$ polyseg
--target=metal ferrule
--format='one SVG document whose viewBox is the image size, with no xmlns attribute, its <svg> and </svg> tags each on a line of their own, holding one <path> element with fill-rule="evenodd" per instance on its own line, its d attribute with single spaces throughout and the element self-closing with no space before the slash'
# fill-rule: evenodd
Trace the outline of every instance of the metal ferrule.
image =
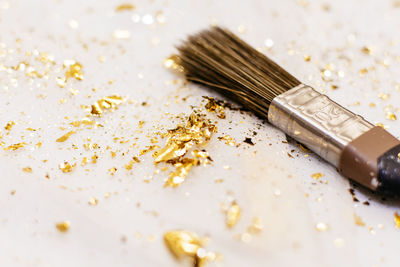
<svg viewBox="0 0 400 267">
<path fill-rule="evenodd" d="M 268 113 L 268 118 L 269 122 L 282 130 L 287 134 L 303 144 L 336 167 L 338 167 L 341 153 L 345 146 L 360 135 L 373 127 L 372 124 L 333 101 L 328 97 L 318 92 L 309 86 L 302 84 L 274 98 L 270 105 Z"/>
</svg>

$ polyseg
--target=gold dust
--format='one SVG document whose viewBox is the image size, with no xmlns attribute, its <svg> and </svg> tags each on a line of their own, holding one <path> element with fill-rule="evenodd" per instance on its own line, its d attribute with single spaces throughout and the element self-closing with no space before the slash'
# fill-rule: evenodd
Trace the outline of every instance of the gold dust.
<svg viewBox="0 0 400 267">
<path fill-rule="evenodd" d="M 326 231 L 330 228 L 329 227 L 326 223 L 320 222 L 316 224 L 315 227 L 317 231 L 322 232 Z"/>
<path fill-rule="evenodd" d="M 68 221 L 64 221 L 62 222 L 56 223 L 56 227 L 59 231 L 64 233 L 69 231 L 70 227 L 70 222 Z"/>
<path fill-rule="evenodd" d="M 83 157 L 81 162 L 81 166 L 85 166 L 88 162 L 88 158 L 87 157 Z"/>
<path fill-rule="evenodd" d="M 257 234 L 263 231 L 264 226 L 260 218 L 258 217 L 254 217 L 252 221 L 252 224 L 247 228 L 247 232 L 253 234 Z"/>
<path fill-rule="evenodd" d="M 123 98 L 121 96 L 117 95 L 112 95 L 110 96 L 104 97 L 98 100 L 95 104 L 91 105 L 91 109 L 90 113 L 93 115 L 100 116 L 103 112 L 116 109 L 116 107 L 122 103 L 123 102 Z"/>
<path fill-rule="evenodd" d="M 69 139 L 70 136 L 76 133 L 76 131 L 72 130 L 74 131 L 71 131 L 65 134 L 57 139 L 56 138 L 56 142 L 64 142 Z"/>
<path fill-rule="evenodd" d="M 383 93 L 379 93 L 378 96 L 379 98 L 385 101 L 386 100 L 390 98 L 390 94 Z"/>
<path fill-rule="evenodd" d="M 76 121 L 69 122 L 71 123 L 69 124 L 75 127 L 78 127 L 82 125 L 91 125 L 95 124 L 95 121 L 93 120 L 91 120 L 87 118 L 83 118 L 83 119 Z"/>
<path fill-rule="evenodd" d="M 208 262 L 213 261 L 217 259 L 217 254 L 213 252 L 207 252 L 203 247 L 205 241 L 192 232 L 180 230 L 175 230 L 173 231 L 169 231 L 164 234 L 164 241 L 166 245 L 171 252 L 176 258 L 180 259 L 184 257 L 190 258 L 194 267 L 200 267 L 204 266 Z"/>
<path fill-rule="evenodd" d="M 4 130 L 10 131 L 15 124 L 15 122 L 13 121 L 9 121 L 4 128 L 6 129 Z"/>
<path fill-rule="evenodd" d="M 303 59 L 307 62 L 311 61 L 311 56 L 309 55 L 305 55 L 304 54 Z"/>
<path fill-rule="evenodd" d="M 69 163 L 65 161 L 64 163 L 59 164 L 59 168 L 63 173 L 67 173 L 72 172 L 74 168 L 76 165 L 76 163 L 72 165 Z"/>
<path fill-rule="evenodd" d="M 181 64 L 181 59 L 178 55 L 174 54 L 164 60 L 163 65 L 165 68 L 176 72 L 182 73 L 184 70 L 183 66 Z"/>
<path fill-rule="evenodd" d="M 28 166 L 21 169 L 25 172 L 32 173 L 32 168 Z"/>
<path fill-rule="evenodd" d="M 123 3 L 125 4 L 121 4 L 115 8 L 116 13 L 117 12 L 126 11 L 132 11 L 136 8 L 135 7 L 133 4 L 129 3 Z"/>
<path fill-rule="evenodd" d="M 36 149 L 37 148 L 40 148 L 42 146 L 42 142 L 39 142 L 35 144 Z"/>
<path fill-rule="evenodd" d="M 359 216 L 354 213 L 353 215 L 354 217 L 354 221 L 356 225 L 361 226 L 365 226 L 365 224 L 360 216 Z"/>
<path fill-rule="evenodd" d="M 371 107 L 376 107 L 376 104 L 371 102 L 369 105 Z"/>
<path fill-rule="evenodd" d="M 229 228 L 233 228 L 238 222 L 241 214 L 241 210 L 239 206 L 236 202 L 233 202 L 226 212 L 226 226 Z"/>
<path fill-rule="evenodd" d="M 360 76 L 363 76 L 368 73 L 368 69 L 364 68 L 360 70 L 359 73 Z"/>
<path fill-rule="evenodd" d="M 131 159 L 133 160 L 128 161 L 130 162 L 126 164 L 125 167 L 126 170 L 131 170 L 134 163 L 139 163 L 140 161 L 138 157 L 135 156 Z"/>
<path fill-rule="evenodd" d="M 361 48 L 361 52 L 368 55 L 371 55 L 373 52 L 372 48 L 368 46 L 365 46 Z"/>
<path fill-rule="evenodd" d="M 388 120 L 392 120 L 393 121 L 397 120 L 397 118 L 395 114 L 391 112 L 386 112 L 386 117 Z"/>
<path fill-rule="evenodd" d="M 12 150 L 14 151 L 25 146 L 26 144 L 25 142 L 21 142 L 19 143 L 13 144 L 9 146 L 4 148 L 4 150 Z"/>
<path fill-rule="evenodd" d="M 396 211 L 394 214 L 394 221 L 396 228 L 400 229 L 400 216 Z"/>
<path fill-rule="evenodd" d="M 98 203 L 98 199 L 94 197 L 92 197 L 88 202 L 90 206 L 96 206 Z"/>
<path fill-rule="evenodd" d="M 315 173 L 311 175 L 313 179 L 317 180 L 322 177 L 325 176 L 321 173 Z"/>
</svg>

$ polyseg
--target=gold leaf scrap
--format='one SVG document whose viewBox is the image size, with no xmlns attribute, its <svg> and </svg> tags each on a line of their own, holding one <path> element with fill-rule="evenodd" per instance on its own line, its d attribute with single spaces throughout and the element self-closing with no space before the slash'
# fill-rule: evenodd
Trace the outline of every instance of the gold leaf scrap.
<svg viewBox="0 0 400 267">
<path fill-rule="evenodd" d="M 121 96 L 117 95 L 113 95 L 105 97 L 104 97 L 97 101 L 95 104 L 91 105 L 91 109 L 90 113 L 93 115 L 95 115 L 100 116 L 104 111 L 108 110 L 112 110 L 114 109 L 123 102 L 123 98 Z"/>
<path fill-rule="evenodd" d="M 70 222 L 68 221 L 64 221 L 62 222 L 56 223 L 56 227 L 59 231 L 64 233 L 68 231 L 70 228 Z"/>
<path fill-rule="evenodd" d="M 132 11 L 136 8 L 135 7 L 133 4 L 129 3 L 123 3 L 125 4 L 120 4 L 120 5 L 116 7 L 115 11 L 117 12 L 126 11 Z"/>
<path fill-rule="evenodd" d="M 67 173 L 72 172 L 76 165 L 76 163 L 72 165 L 69 163 L 65 161 L 64 163 L 59 164 L 59 169 L 62 170 L 63 173 Z"/>
<path fill-rule="evenodd" d="M 64 142 L 69 139 L 70 136 L 76 133 L 76 131 L 74 130 L 72 131 L 71 131 L 65 134 L 57 139 L 56 138 L 56 142 Z"/>
<path fill-rule="evenodd" d="M 239 206 L 236 202 L 233 202 L 229 208 L 226 213 L 226 224 L 228 228 L 233 228 L 237 223 L 239 219 L 241 214 L 241 210 Z"/>
<path fill-rule="evenodd" d="M 4 150 L 12 150 L 14 151 L 25 146 L 26 144 L 25 142 L 21 142 L 19 143 L 13 144 L 9 146 L 4 148 Z"/>
</svg>

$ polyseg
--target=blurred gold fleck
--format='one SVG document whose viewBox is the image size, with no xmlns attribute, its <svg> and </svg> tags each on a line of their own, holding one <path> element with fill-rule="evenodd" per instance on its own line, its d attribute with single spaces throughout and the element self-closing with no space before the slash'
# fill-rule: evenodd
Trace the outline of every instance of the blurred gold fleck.
<svg viewBox="0 0 400 267">
<path fill-rule="evenodd" d="M 379 93 L 378 96 L 380 99 L 385 100 L 389 99 L 390 98 L 390 94 L 383 93 Z"/>
<path fill-rule="evenodd" d="M 313 179 L 317 180 L 322 177 L 323 177 L 323 174 L 321 173 L 315 173 L 311 175 Z"/>
<path fill-rule="evenodd" d="M 60 222 L 56 224 L 56 228 L 61 232 L 65 233 L 66 232 L 70 229 L 70 222 L 68 221 L 62 221 L 64 222 Z"/>
<path fill-rule="evenodd" d="M 374 103 L 370 103 L 369 106 L 372 107 L 376 107 L 376 104 Z"/>
<path fill-rule="evenodd" d="M 395 114 L 391 112 L 387 112 L 386 114 L 386 118 L 393 121 L 397 120 L 397 118 Z"/>
<path fill-rule="evenodd" d="M 224 143 L 230 146 L 236 146 L 238 145 L 233 137 L 229 136 L 230 135 L 226 135 L 222 137 L 218 137 L 218 140 L 223 140 L 226 142 Z"/>
<path fill-rule="evenodd" d="M 65 73 L 65 81 L 68 81 L 70 77 L 71 78 L 75 78 L 77 80 L 83 80 L 83 75 L 82 66 L 80 63 L 73 60 L 65 60 L 64 63 L 64 68 L 66 68 L 67 69 Z"/>
<path fill-rule="evenodd" d="M 355 214 L 355 213 L 353 214 L 354 218 L 355 224 L 359 226 L 365 226 L 365 224 L 361 218 L 361 217 Z"/>
<path fill-rule="evenodd" d="M 120 4 L 120 5 L 116 7 L 115 11 L 117 12 L 126 11 L 132 11 L 136 8 L 135 7 L 133 4 L 129 3 L 123 3 L 125 4 Z"/>
<path fill-rule="evenodd" d="M 81 166 L 85 166 L 88 162 L 88 161 L 87 157 L 83 157 L 82 159 Z"/>
<path fill-rule="evenodd" d="M 174 54 L 164 60 L 163 65 L 165 68 L 176 72 L 182 73 L 184 70 L 182 65 L 181 64 L 181 60 L 179 56 Z"/>
<path fill-rule="evenodd" d="M 371 47 L 367 46 L 365 46 L 361 48 L 361 52 L 365 54 L 371 55 L 373 51 Z"/>
<path fill-rule="evenodd" d="M 111 175 L 113 175 L 117 172 L 117 168 L 115 167 L 113 167 L 108 170 Z"/>
<path fill-rule="evenodd" d="M 32 168 L 28 166 L 21 169 L 25 172 L 32 173 Z"/>
<path fill-rule="evenodd" d="M 241 214 L 241 210 L 239 206 L 236 202 L 233 202 L 226 212 L 226 224 L 228 228 L 233 228 L 237 223 L 239 219 Z"/>
<path fill-rule="evenodd" d="M 91 198 L 90 198 L 89 202 L 88 202 L 90 206 L 96 206 L 98 203 L 98 199 L 94 197 L 93 197 Z"/>
<path fill-rule="evenodd" d="M 64 142 L 69 139 L 70 136 L 76 133 L 76 131 L 72 130 L 74 131 L 71 131 L 65 134 L 57 139 L 56 138 L 56 142 Z"/>
<path fill-rule="evenodd" d="M 261 232 L 263 230 L 264 226 L 260 218 L 258 217 L 254 217 L 252 221 L 252 224 L 247 228 L 247 232 L 253 234 L 257 234 Z"/>
<path fill-rule="evenodd" d="M 368 69 L 364 68 L 359 71 L 360 76 L 363 76 L 368 73 Z"/>
<path fill-rule="evenodd" d="M 396 211 L 394 214 L 394 221 L 396 228 L 400 228 L 400 216 Z"/>
<path fill-rule="evenodd" d="M 330 227 L 326 224 L 322 222 L 320 222 L 316 224 L 315 227 L 317 231 L 322 232 L 327 231 L 329 228 Z"/>
<path fill-rule="evenodd" d="M 309 55 L 304 55 L 303 57 L 306 62 L 309 62 L 311 60 L 311 56 Z"/>
</svg>

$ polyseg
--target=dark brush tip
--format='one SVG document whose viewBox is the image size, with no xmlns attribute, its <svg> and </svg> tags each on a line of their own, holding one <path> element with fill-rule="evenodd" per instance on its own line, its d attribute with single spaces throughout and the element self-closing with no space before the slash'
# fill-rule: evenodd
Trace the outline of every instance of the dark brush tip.
<svg viewBox="0 0 400 267">
<path fill-rule="evenodd" d="M 397 145 L 382 155 L 378 160 L 378 177 L 379 185 L 377 190 L 390 195 L 396 196 L 400 196 L 400 145 Z"/>
</svg>

